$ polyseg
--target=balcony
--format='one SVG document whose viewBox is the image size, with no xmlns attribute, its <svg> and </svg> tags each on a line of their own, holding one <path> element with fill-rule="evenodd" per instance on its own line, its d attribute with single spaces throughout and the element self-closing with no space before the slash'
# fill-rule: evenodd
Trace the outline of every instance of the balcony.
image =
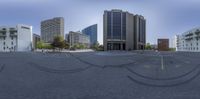
<svg viewBox="0 0 200 99">
<path fill-rule="evenodd" d="M 189 33 L 185 35 L 185 37 L 192 36 L 193 36 L 193 33 Z"/>
<path fill-rule="evenodd" d="M 2 30 L 0 30 L 0 33 L 4 33 L 8 32 L 4 29 Z"/>
<path fill-rule="evenodd" d="M 193 37 L 188 37 L 184 39 L 188 41 L 193 39 Z"/>
<path fill-rule="evenodd" d="M 200 39 L 200 35 L 198 35 L 195 37 L 197 41 L 198 40 Z"/>
<path fill-rule="evenodd" d="M 198 31 L 197 29 L 195 32 L 196 35 L 199 35 L 200 33 L 199 29 Z"/>
<path fill-rule="evenodd" d="M 10 30 L 8 31 L 12 32 L 16 32 L 18 31 L 14 28 L 10 28 Z"/>
<path fill-rule="evenodd" d="M 0 37 L 6 37 L 6 31 L 5 33 L 1 33 L 0 31 Z"/>
<path fill-rule="evenodd" d="M 10 31 L 10 37 L 14 37 L 18 35 L 17 34 L 15 31 L 15 33 L 11 33 Z"/>
</svg>

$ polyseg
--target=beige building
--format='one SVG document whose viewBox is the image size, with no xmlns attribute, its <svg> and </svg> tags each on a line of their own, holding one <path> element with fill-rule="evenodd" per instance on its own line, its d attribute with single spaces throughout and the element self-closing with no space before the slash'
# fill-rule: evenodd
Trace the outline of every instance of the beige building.
<svg viewBox="0 0 200 99">
<path fill-rule="evenodd" d="M 103 22 L 104 34 L 103 38 L 105 39 L 103 40 L 104 46 L 104 50 L 141 50 L 145 48 L 146 38 L 146 21 L 143 16 L 139 15 L 135 15 L 128 12 L 125 12 L 121 10 L 112 10 L 110 11 L 104 11 Z"/>
<path fill-rule="evenodd" d="M 53 40 L 55 36 L 62 36 L 64 39 L 64 18 L 62 17 L 55 17 L 55 18 L 42 21 L 41 24 L 41 39 L 45 42 L 51 43 Z"/>
</svg>

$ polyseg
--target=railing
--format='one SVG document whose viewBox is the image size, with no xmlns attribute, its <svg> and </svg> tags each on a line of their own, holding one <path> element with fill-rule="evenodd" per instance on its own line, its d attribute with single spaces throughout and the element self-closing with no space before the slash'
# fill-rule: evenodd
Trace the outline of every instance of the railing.
<svg viewBox="0 0 200 99">
<path fill-rule="evenodd" d="M 200 33 L 200 31 L 197 29 L 195 32 L 196 35 L 199 35 Z"/>
<path fill-rule="evenodd" d="M 0 30 L 0 33 L 6 33 L 6 30 Z"/>
<path fill-rule="evenodd" d="M 192 37 L 187 37 L 189 38 L 185 38 L 185 40 L 192 40 L 194 38 Z"/>
<path fill-rule="evenodd" d="M 194 34 L 192 33 L 188 33 L 190 34 L 186 34 L 185 37 L 192 36 Z"/>
<path fill-rule="evenodd" d="M 198 40 L 200 39 L 200 35 L 199 35 L 195 37 L 197 41 Z"/>
<path fill-rule="evenodd" d="M 6 37 L 6 33 L 0 33 L 0 37 Z"/>
<path fill-rule="evenodd" d="M 11 38 L 13 36 L 17 36 L 17 33 L 10 33 Z"/>
<path fill-rule="evenodd" d="M 10 30 L 8 31 L 12 32 L 16 32 L 18 31 L 14 28 L 10 28 Z"/>
</svg>

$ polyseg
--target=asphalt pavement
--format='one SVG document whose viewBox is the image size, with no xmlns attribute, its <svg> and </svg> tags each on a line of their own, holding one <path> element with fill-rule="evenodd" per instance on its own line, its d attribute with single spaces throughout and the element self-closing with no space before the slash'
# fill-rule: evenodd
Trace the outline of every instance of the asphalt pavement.
<svg viewBox="0 0 200 99">
<path fill-rule="evenodd" d="M 200 53 L 184 52 L 168 52 L 136 51 L 132 51 L 128 52 L 124 51 L 111 51 L 109 52 L 76 52 L 48 53 L 32 52 L 0 53 L 0 99 L 200 99 L 200 60 Z"/>
</svg>

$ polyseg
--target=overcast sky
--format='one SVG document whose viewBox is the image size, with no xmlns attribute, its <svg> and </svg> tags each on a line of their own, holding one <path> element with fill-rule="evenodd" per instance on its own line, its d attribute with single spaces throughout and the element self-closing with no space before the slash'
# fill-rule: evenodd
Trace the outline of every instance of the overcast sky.
<svg viewBox="0 0 200 99">
<path fill-rule="evenodd" d="M 103 14 L 104 10 L 119 9 L 130 12 L 130 13 L 143 15 L 147 21 L 146 28 L 147 26 L 147 42 L 156 43 L 157 38 L 172 38 L 176 34 L 180 34 L 186 31 L 196 27 L 200 27 L 200 0 L 0 0 L 0 25 L 9 26 L 14 26 L 17 24 L 25 24 L 33 26 L 33 32 L 40 35 L 40 22 L 43 20 L 55 17 L 65 17 L 65 33 L 68 33 L 70 31 L 77 31 L 81 30 L 89 25 L 98 24 L 98 41 L 102 44 L 103 36 Z"/>
</svg>

